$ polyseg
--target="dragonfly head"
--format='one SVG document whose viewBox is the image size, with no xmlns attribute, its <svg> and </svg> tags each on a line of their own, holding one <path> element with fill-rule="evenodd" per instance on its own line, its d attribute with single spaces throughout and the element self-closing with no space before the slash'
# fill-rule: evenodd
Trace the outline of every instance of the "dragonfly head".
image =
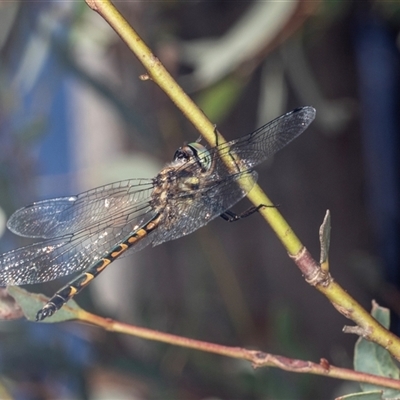
<svg viewBox="0 0 400 400">
<path fill-rule="evenodd" d="M 182 163 L 186 163 L 190 161 L 195 160 L 198 164 L 203 172 L 208 171 L 211 167 L 212 162 L 210 154 L 208 150 L 204 146 L 197 142 L 193 142 L 195 143 L 190 143 L 178 149 L 175 153 L 174 157 L 174 161 L 178 161 Z"/>
</svg>

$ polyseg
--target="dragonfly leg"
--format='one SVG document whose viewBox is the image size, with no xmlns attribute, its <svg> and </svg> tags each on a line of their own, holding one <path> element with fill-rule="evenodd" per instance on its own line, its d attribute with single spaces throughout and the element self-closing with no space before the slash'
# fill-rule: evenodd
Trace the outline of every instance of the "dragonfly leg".
<svg viewBox="0 0 400 400">
<path fill-rule="evenodd" d="M 253 206 L 251 207 L 240 214 L 237 214 L 229 210 L 226 211 L 220 215 L 225 221 L 232 222 L 238 221 L 240 219 L 245 218 L 251 215 L 256 212 L 261 208 L 266 207 L 271 207 L 266 205 L 261 204 L 257 207 Z"/>
<path fill-rule="evenodd" d="M 214 128 L 215 142 L 215 146 L 218 146 L 219 145 L 218 136 L 217 124 L 214 124 Z"/>
</svg>

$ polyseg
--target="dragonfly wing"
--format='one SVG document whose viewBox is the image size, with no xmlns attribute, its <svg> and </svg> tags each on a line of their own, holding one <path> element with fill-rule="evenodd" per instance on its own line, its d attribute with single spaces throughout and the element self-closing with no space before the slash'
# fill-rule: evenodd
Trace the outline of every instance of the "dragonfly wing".
<svg viewBox="0 0 400 400">
<path fill-rule="evenodd" d="M 75 196 L 58 198 L 41 201 L 18 210 L 8 219 L 7 226 L 12 232 L 21 236 L 46 239 L 74 233 L 92 226 L 97 226 L 102 223 L 113 221 L 114 226 L 125 224 L 128 219 L 133 219 L 136 215 L 142 215 L 149 206 L 149 202 L 153 180 L 127 180 L 114 183 L 93 189 Z"/>
<path fill-rule="evenodd" d="M 315 117 L 316 112 L 313 107 L 308 106 L 296 109 L 277 118 L 256 130 L 250 134 L 229 142 L 220 145 L 209 150 L 211 157 L 217 158 L 215 152 L 222 156 L 230 154 L 235 154 L 241 159 L 240 164 L 237 164 L 238 171 L 253 168 L 273 155 L 305 131 Z M 216 164 L 216 173 L 218 173 L 218 169 L 222 169 L 222 174 L 225 174 L 225 168 L 221 161 Z"/>
<path fill-rule="evenodd" d="M 126 222 L 124 226 L 110 226 L 102 225 L 57 238 L 45 240 L 41 242 L 4 253 L 0 257 L 0 286 L 29 284 L 45 282 L 83 270 L 87 268 L 107 254 L 114 247 L 120 243 L 154 217 L 156 213 L 152 211 Z M 151 242 L 152 237 L 145 237 L 131 248 L 129 253 L 140 250 Z"/>
</svg>

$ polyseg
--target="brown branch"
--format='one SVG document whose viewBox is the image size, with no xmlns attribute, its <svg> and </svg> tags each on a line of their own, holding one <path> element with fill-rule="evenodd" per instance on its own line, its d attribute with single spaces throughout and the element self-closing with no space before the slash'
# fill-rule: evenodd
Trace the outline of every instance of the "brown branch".
<svg viewBox="0 0 400 400">
<path fill-rule="evenodd" d="M 305 373 L 324 376 L 332 378 L 359 382 L 363 382 L 380 386 L 400 390 L 400 380 L 374 375 L 338 367 L 332 365 L 325 359 L 321 359 L 319 363 L 290 358 L 254 350 L 249 350 L 239 347 L 231 347 L 203 341 L 188 338 L 122 323 L 111 319 L 106 319 L 90 313 L 80 310 L 79 313 L 79 320 L 102 328 L 112 332 L 121 333 L 150 340 L 154 340 L 175 345 L 220 355 L 249 361 L 254 368 L 269 367 L 278 368 L 289 372 L 300 373 Z"/>
</svg>

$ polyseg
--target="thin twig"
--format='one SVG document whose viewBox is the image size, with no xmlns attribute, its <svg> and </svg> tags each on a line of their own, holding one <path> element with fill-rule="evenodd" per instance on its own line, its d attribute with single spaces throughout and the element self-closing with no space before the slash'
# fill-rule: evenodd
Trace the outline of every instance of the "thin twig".
<svg viewBox="0 0 400 400">
<path fill-rule="evenodd" d="M 333 366 L 326 359 L 321 359 L 319 363 L 289 358 L 253 350 L 249 350 L 239 347 L 231 347 L 208 342 L 201 341 L 166 333 L 156 331 L 123 323 L 110 319 L 106 319 L 90 313 L 80 310 L 79 315 L 79 320 L 97 326 L 99 326 L 106 330 L 151 340 L 167 343 L 229 357 L 250 361 L 254 368 L 267 367 L 273 367 L 296 373 L 305 373 L 352 381 L 365 382 L 376 385 L 400 390 L 400 381 L 384 377 Z"/>
</svg>

